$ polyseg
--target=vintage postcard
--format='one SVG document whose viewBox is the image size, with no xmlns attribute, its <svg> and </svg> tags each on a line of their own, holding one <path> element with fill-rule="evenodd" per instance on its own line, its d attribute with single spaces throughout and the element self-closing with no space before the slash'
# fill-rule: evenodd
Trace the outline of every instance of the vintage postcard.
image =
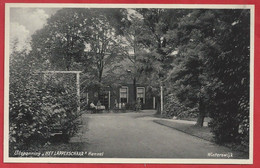
<svg viewBox="0 0 260 168">
<path fill-rule="evenodd" d="M 253 164 L 253 143 L 254 37 L 255 5 L 202 5 L 160 4 L 91 4 L 5 3 L 5 56 L 4 163 L 147 163 L 214 164 Z"/>
</svg>

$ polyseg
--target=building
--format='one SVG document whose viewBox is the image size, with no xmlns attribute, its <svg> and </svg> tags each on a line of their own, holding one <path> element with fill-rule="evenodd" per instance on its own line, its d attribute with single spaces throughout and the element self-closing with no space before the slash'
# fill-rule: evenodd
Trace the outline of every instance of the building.
<svg viewBox="0 0 260 168">
<path fill-rule="evenodd" d="M 142 106 L 142 109 L 154 109 L 156 105 L 155 102 L 155 98 L 151 96 L 151 95 L 144 85 L 138 84 L 135 85 L 136 88 L 134 90 L 134 85 L 132 84 L 121 84 L 117 89 L 117 91 L 114 102 L 118 101 L 118 108 L 126 106 L 127 107 L 131 106 L 129 107 L 132 109 L 136 102 L 136 100 L 139 100 Z"/>
<path fill-rule="evenodd" d="M 146 87 L 146 86 L 140 84 L 136 84 L 135 87 L 136 87 L 134 90 L 134 85 L 132 84 L 120 84 L 120 85 L 114 88 L 110 88 L 108 87 L 104 89 L 98 93 L 97 91 L 88 91 L 87 96 L 87 102 L 89 105 L 92 101 L 95 105 L 99 102 L 107 108 L 105 109 L 129 109 L 133 110 L 136 102 L 135 99 L 136 96 L 136 100 L 140 101 L 142 109 L 155 109 L 156 107 L 156 103 L 155 99 Z"/>
</svg>

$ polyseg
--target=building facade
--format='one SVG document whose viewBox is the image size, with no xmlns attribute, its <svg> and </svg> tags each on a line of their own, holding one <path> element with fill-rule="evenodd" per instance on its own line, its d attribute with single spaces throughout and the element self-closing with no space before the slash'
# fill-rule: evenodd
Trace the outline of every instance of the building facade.
<svg viewBox="0 0 260 168">
<path fill-rule="evenodd" d="M 134 110 L 136 102 L 138 101 L 141 105 L 142 110 L 143 109 L 155 109 L 156 107 L 156 103 L 155 99 L 146 87 L 146 86 L 140 84 L 136 84 L 134 88 L 134 84 L 120 84 L 120 85 L 114 88 L 108 88 L 104 89 L 98 93 L 97 91 L 88 91 L 85 100 L 89 106 L 90 103 L 94 103 L 96 106 L 99 102 L 107 108 L 105 109 L 125 109 Z"/>
</svg>

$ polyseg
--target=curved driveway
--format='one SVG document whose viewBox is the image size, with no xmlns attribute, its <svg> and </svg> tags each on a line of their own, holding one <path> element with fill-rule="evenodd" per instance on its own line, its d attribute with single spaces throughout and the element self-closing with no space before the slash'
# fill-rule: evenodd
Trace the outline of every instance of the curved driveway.
<svg viewBox="0 0 260 168">
<path fill-rule="evenodd" d="M 161 125 L 154 123 L 150 117 L 145 117 L 145 115 L 151 115 L 153 111 L 147 111 L 144 113 L 121 113 L 91 114 L 86 114 L 83 116 L 83 120 L 87 120 L 87 126 L 83 126 L 78 137 L 72 141 L 85 142 L 87 143 L 84 150 L 90 151 L 95 153 L 104 152 L 102 157 L 109 158 L 202 158 L 217 159 L 213 157 L 208 157 L 208 153 L 217 154 L 228 154 L 232 153 L 232 159 L 245 157 L 245 153 L 231 151 L 230 149 L 210 142 Z"/>
</svg>

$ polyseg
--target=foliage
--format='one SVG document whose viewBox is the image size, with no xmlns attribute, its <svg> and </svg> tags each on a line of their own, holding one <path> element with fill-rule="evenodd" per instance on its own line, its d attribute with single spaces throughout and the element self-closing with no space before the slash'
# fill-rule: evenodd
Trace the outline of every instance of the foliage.
<svg viewBox="0 0 260 168">
<path fill-rule="evenodd" d="M 212 75 L 216 76 L 223 84 L 223 86 L 215 92 L 215 98 L 216 102 L 212 103 L 215 110 L 209 113 L 213 119 L 211 124 L 213 132 L 217 141 L 220 142 L 231 142 L 229 141 L 241 142 L 247 144 L 249 143 L 249 77 L 250 43 L 250 15 L 249 10 L 226 10 L 219 16 L 221 21 L 218 23 L 222 27 L 217 27 L 216 31 L 217 31 L 216 39 L 218 45 L 214 46 L 211 41 L 207 43 L 208 47 L 212 49 L 210 53 L 215 57 L 209 57 L 207 60 L 209 68 L 213 70 Z M 230 31 L 223 31 L 223 27 L 224 29 Z"/>
<path fill-rule="evenodd" d="M 164 113 L 163 113 L 165 117 L 169 118 L 176 117 L 180 116 L 181 114 L 182 113 L 187 110 L 187 107 L 186 107 L 178 101 L 178 100 L 175 96 L 174 94 L 170 94 L 165 97 L 165 101 L 166 103 L 164 107 Z"/>
<path fill-rule="evenodd" d="M 142 74 L 140 81 L 148 86 L 148 87 L 152 92 L 153 96 L 156 96 L 157 106 L 157 111 L 160 112 L 160 86 L 164 85 L 164 81 L 166 80 L 168 75 L 168 71 L 173 68 L 172 65 L 173 57 L 169 54 L 170 50 L 166 50 L 167 45 L 173 47 L 177 45 L 167 44 L 166 37 L 167 33 L 170 29 L 174 29 L 178 26 L 178 22 L 181 17 L 187 13 L 187 11 L 179 9 L 136 9 L 143 21 L 143 31 L 138 41 L 141 45 L 145 47 L 146 53 L 142 53 L 142 57 L 138 61 L 141 65 L 138 72 Z"/>
<path fill-rule="evenodd" d="M 12 156 L 13 151 L 18 149 L 21 150 L 26 150 L 33 145 L 44 145 L 49 139 L 51 134 L 58 126 L 68 138 L 76 132 L 78 125 L 78 118 L 79 114 L 76 109 L 77 105 L 76 96 L 72 94 L 69 89 L 72 85 L 63 85 L 51 83 L 43 80 L 41 74 L 35 73 L 33 66 L 36 63 L 25 52 L 13 52 L 11 56 L 10 65 L 9 106 L 9 129 L 10 149 L 10 153 Z"/>
<path fill-rule="evenodd" d="M 203 110 L 207 112 L 212 118 L 210 125 L 215 136 L 215 140 L 220 143 L 227 142 L 237 142 L 248 143 L 249 123 L 249 50 L 249 34 L 249 10 L 193 10 L 186 16 L 181 18 L 177 30 L 170 30 L 167 34 L 167 39 L 173 46 L 168 45 L 165 50 L 178 50 L 174 60 L 174 68 L 169 73 L 169 84 L 173 83 L 168 91 L 174 90 L 176 96 L 181 103 L 187 106 L 199 108 L 199 113 Z"/>
<path fill-rule="evenodd" d="M 84 51 L 85 47 L 84 43 L 89 35 L 89 31 L 86 26 L 86 25 L 90 23 L 87 16 L 92 14 L 88 10 L 84 10 L 66 9 L 58 10 L 57 13 L 48 19 L 48 21 L 44 28 L 40 29 L 36 33 L 32 35 L 32 43 L 31 41 L 32 48 L 32 52 L 34 52 L 34 55 L 48 62 L 52 69 L 69 70 L 72 66 L 73 60 L 80 60 L 84 55 Z"/>
<path fill-rule="evenodd" d="M 40 30 L 35 33 L 32 37 L 32 53 L 40 59 L 48 64 L 48 69 L 57 70 L 77 70 L 84 71 L 84 76 L 89 79 L 86 81 L 96 81 L 100 83 L 103 77 L 106 67 L 110 67 L 114 63 L 120 60 L 120 48 L 116 37 L 122 33 L 122 27 L 126 24 L 124 20 L 126 14 L 124 9 L 95 9 L 67 8 L 60 10 L 49 18 L 47 24 Z"/>
<path fill-rule="evenodd" d="M 204 117 L 208 114 L 212 119 L 210 125 L 215 136 L 215 140 L 220 143 L 225 142 L 236 142 L 248 144 L 249 124 L 249 65 L 250 45 L 249 41 L 250 37 L 249 10 L 208 10 L 204 9 L 190 10 L 145 9 L 135 9 L 142 17 L 144 24 L 143 28 L 146 29 L 146 33 L 142 34 L 139 42 L 147 48 L 149 52 L 139 61 L 142 65 L 140 72 L 144 75 L 144 82 L 147 81 L 148 86 L 158 95 L 160 82 L 164 85 L 166 94 L 165 105 L 166 115 L 175 115 L 179 112 L 188 114 L 191 111 L 190 115 L 198 116 L 197 124 L 202 125 Z"/>
</svg>

